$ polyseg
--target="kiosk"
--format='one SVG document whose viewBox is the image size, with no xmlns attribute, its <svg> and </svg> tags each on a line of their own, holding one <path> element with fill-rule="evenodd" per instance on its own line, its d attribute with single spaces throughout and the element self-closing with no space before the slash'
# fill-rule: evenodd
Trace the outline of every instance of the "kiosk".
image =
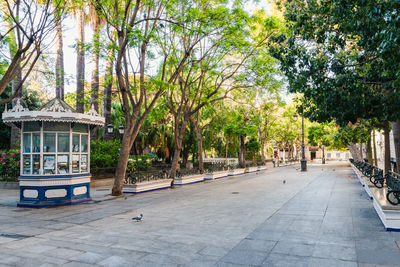
<svg viewBox="0 0 400 267">
<path fill-rule="evenodd" d="M 17 206 L 24 207 L 43 207 L 75 204 L 91 200 L 90 195 L 90 131 L 92 127 L 104 125 L 105 119 L 98 114 L 92 107 L 90 111 L 85 113 L 78 113 L 62 100 L 55 98 L 34 112 L 22 106 L 19 99 L 13 109 L 3 112 L 2 119 L 8 125 L 12 124 L 21 129 L 21 166 L 19 179 L 20 189 L 20 200 Z"/>
</svg>

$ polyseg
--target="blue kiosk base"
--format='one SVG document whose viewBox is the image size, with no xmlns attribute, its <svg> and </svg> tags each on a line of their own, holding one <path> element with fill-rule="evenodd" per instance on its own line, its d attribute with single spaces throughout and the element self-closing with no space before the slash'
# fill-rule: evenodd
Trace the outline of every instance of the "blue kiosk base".
<svg viewBox="0 0 400 267">
<path fill-rule="evenodd" d="M 40 177 L 27 176 L 19 177 L 20 185 L 20 200 L 16 206 L 21 207 L 42 208 L 46 207 L 72 205 L 81 203 L 91 201 L 90 192 L 90 174 L 87 175 L 66 175 L 62 177 L 58 176 L 53 176 L 44 178 Z"/>
</svg>

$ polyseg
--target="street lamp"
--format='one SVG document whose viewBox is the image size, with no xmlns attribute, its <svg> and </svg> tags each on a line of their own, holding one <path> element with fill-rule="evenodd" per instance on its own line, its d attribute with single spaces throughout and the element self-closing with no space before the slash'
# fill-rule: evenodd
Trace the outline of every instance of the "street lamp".
<svg viewBox="0 0 400 267">
<path fill-rule="evenodd" d="M 113 132 L 113 126 L 110 122 L 110 124 L 107 124 L 106 128 L 107 126 L 107 132 L 108 134 L 112 134 Z"/>
<path fill-rule="evenodd" d="M 305 153 L 304 136 L 304 118 L 302 114 L 301 118 L 302 116 L 302 152 L 301 167 L 301 171 L 307 171 L 307 160 L 305 158 Z M 297 116 L 296 112 L 293 117 L 294 121 L 297 121 Z"/>
<path fill-rule="evenodd" d="M 119 127 L 119 132 L 122 136 L 124 133 L 124 127 L 125 126 L 121 125 Z"/>
</svg>

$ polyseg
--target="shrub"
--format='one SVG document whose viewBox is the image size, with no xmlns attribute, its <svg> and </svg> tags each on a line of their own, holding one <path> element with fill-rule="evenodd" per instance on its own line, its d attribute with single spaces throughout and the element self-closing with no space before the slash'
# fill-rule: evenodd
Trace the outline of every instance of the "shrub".
<svg viewBox="0 0 400 267">
<path fill-rule="evenodd" d="M 20 170 L 20 150 L 12 149 L 5 152 L 1 153 L 0 158 L 0 180 L 7 181 L 17 181 L 17 177 L 19 176 Z"/>
<path fill-rule="evenodd" d="M 252 160 L 256 159 L 261 147 L 260 143 L 255 139 L 251 139 L 250 141 L 246 143 L 246 159 L 251 160 Z"/>
<path fill-rule="evenodd" d="M 121 148 L 121 144 L 120 140 L 105 141 L 97 140 L 91 142 L 91 154 L 90 161 L 91 169 L 108 168 L 116 168 L 118 162 L 119 156 L 119 149 Z"/>
<path fill-rule="evenodd" d="M 152 162 L 154 161 L 158 161 L 158 159 L 157 155 L 148 153 L 147 154 L 139 155 L 132 155 L 130 156 L 130 160 L 128 164 L 128 167 L 127 172 L 129 169 L 132 173 L 132 171 L 141 170 L 146 170 L 152 167 Z"/>
</svg>

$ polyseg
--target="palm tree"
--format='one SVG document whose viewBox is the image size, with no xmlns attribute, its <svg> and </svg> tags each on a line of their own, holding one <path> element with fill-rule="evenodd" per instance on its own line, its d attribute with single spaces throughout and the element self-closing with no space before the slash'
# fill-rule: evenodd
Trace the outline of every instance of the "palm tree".
<svg viewBox="0 0 400 267">
<path fill-rule="evenodd" d="M 111 41 L 109 46 L 107 59 L 106 66 L 106 72 L 104 82 L 104 106 L 103 106 L 105 121 L 105 126 L 103 129 L 103 139 L 106 140 L 110 140 L 112 137 L 112 135 L 108 134 L 107 129 L 107 125 L 111 123 L 111 107 L 112 109 L 111 102 L 112 93 L 113 77 L 113 72 L 114 52 L 114 48 L 112 47 L 113 41 Z"/>
<path fill-rule="evenodd" d="M 92 27 L 93 31 L 93 55 L 92 60 L 93 64 L 92 68 L 91 87 L 91 103 L 96 111 L 99 112 L 99 102 L 98 98 L 99 92 L 99 67 L 100 45 L 100 31 L 104 23 L 104 19 L 99 16 L 93 4 L 89 4 L 89 11 L 90 23 Z M 98 138 L 98 127 L 95 127 L 91 134 L 91 138 L 94 140 Z"/>
<path fill-rule="evenodd" d="M 90 23 L 92 27 L 93 31 L 93 55 L 92 59 L 93 65 L 91 81 L 91 103 L 94 107 L 97 112 L 99 112 L 99 103 L 98 99 L 99 85 L 99 66 L 100 44 L 100 31 L 104 23 L 105 22 L 103 18 L 99 16 L 94 6 L 91 3 L 89 6 L 89 11 Z"/>
<path fill-rule="evenodd" d="M 55 70 L 56 78 L 56 98 L 63 100 L 64 100 L 64 66 L 63 43 L 62 30 L 62 26 L 61 19 L 57 19 L 55 16 L 56 19 L 55 26 L 56 35 L 55 33 L 56 41 L 55 40 L 56 48 L 56 72 Z M 61 14 L 57 14 L 57 16 L 61 16 Z"/>
<path fill-rule="evenodd" d="M 78 29 L 77 52 L 77 68 L 76 80 L 77 85 L 76 90 L 77 97 L 76 95 L 77 102 L 76 107 L 76 111 L 80 113 L 84 113 L 84 93 L 85 71 L 85 66 L 84 43 L 85 39 L 84 28 L 84 11 L 82 8 L 77 11 L 78 25 Z"/>
</svg>

